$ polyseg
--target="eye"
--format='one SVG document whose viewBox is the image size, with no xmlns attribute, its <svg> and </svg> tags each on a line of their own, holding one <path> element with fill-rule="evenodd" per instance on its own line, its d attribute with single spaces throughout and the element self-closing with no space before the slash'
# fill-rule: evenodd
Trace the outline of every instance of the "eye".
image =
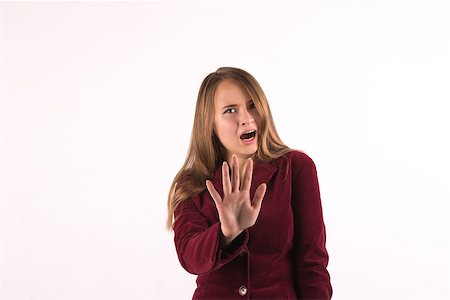
<svg viewBox="0 0 450 300">
<path fill-rule="evenodd" d="M 224 113 L 224 114 L 228 112 L 228 111 L 235 110 L 235 108 L 231 108 L 227 109 Z"/>
<path fill-rule="evenodd" d="M 253 103 L 255 102 L 251 102 L 250 107 L 251 108 L 256 108 L 255 104 Z"/>
</svg>

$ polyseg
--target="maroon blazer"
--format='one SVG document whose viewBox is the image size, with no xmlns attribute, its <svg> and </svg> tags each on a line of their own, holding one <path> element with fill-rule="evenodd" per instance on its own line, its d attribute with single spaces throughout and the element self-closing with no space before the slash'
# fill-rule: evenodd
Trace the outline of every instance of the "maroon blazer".
<svg viewBox="0 0 450 300">
<path fill-rule="evenodd" d="M 262 183 L 267 183 L 267 188 L 256 223 L 252 227 L 245 229 L 226 249 L 221 249 L 219 242 L 222 234 L 217 210 L 214 202 L 207 189 L 180 203 L 174 212 L 174 238 L 175 246 L 180 263 L 188 272 L 197 275 L 197 286 L 192 299 L 330 299 L 333 293 L 327 268 L 329 258 L 326 248 L 326 234 L 322 210 L 316 167 L 312 159 L 305 153 L 295 150 L 286 154 L 287 160 L 280 158 L 270 163 L 255 161 L 250 196 L 252 200 L 256 189 Z M 212 182 L 219 194 L 223 197 L 221 166 L 218 165 Z M 286 177 L 286 170 L 289 163 L 289 168 Z"/>
</svg>

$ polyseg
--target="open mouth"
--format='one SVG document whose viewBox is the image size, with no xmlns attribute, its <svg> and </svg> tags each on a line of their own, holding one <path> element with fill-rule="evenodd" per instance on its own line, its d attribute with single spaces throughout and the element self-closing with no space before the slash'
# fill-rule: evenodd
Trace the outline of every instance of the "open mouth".
<svg viewBox="0 0 450 300">
<path fill-rule="evenodd" d="M 249 141 L 253 140 L 256 134 L 256 131 L 255 130 L 251 130 L 251 131 L 245 133 L 240 136 L 240 139 L 244 141 Z"/>
</svg>

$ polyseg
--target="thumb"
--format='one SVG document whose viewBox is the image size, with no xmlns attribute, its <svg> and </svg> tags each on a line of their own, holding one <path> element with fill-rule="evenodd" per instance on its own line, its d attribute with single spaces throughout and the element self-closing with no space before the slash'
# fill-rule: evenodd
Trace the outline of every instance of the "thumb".
<svg viewBox="0 0 450 300">
<path fill-rule="evenodd" d="M 255 192 L 253 200 L 252 205 L 253 208 L 258 210 L 259 211 L 261 207 L 263 198 L 265 194 L 267 187 L 268 186 L 264 183 L 260 185 L 259 185 Z"/>
<path fill-rule="evenodd" d="M 217 206 L 219 206 L 221 204 L 222 200 L 219 193 L 217 191 L 214 186 L 210 180 L 206 180 L 206 186 L 208 190 L 216 205 Z"/>
</svg>

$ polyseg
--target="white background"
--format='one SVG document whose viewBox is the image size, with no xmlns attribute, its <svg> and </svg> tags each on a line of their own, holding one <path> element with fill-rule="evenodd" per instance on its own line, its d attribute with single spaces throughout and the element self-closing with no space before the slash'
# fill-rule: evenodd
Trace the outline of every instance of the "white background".
<svg viewBox="0 0 450 300">
<path fill-rule="evenodd" d="M 175 252 L 172 233 L 165 230 L 167 195 L 173 178 L 185 159 L 190 138 L 198 89 L 204 77 L 223 65 L 246 69 L 259 81 L 267 96 L 279 134 L 289 147 L 305 151 L 316 163 L 320 185 L 330 261 L 329 266 L 335 299 L 449 299 L 449 180 L 450 22 L 448 2 L 366 1 L 305 2 L 168 2 L 85 2 L 81 3 L 31 2 L 1 3 L 0 206 L 0 299 L 190 299 L 195 287 L 195 277 L 181 267 Z"/>
</svg>

